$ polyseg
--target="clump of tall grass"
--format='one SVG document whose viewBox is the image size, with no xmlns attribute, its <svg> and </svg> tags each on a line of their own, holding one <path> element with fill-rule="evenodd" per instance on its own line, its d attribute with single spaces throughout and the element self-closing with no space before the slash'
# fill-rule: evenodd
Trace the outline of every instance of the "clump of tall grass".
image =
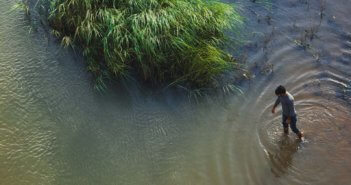
<svg viewBox="0 0 351 185">
<path fill-rule="evenodd" d="M 214 0 L 51 0 L 49 23 L 54 29 L 53 33 L 60 38 L 63 46 L 79 46 L 86 57 L 89 71 L 96 75 L 97 79 L 102 82 L 105 77 L 126 77 L 132 72 L 145 81 L 155 84 L 171 84 L 182 83 L 197 87 L 207 85 L 218 75 L 236 63 L 225 50 L 225 44 L 227 40 L 226 31 L 234 29 L 241 24 L 241 18 L 236 11 L 234 6 Z"/>
<path fill-rule="evenodd" d="M 31 15 L 30 14 L 30 10 L 28 4 L 29 3 L 25 0 L 17 2 L 16 2 L 10 10 L 11 12 L 17 9 L 20 9 L 24 11 L 27 16 Z"/>
</svg>

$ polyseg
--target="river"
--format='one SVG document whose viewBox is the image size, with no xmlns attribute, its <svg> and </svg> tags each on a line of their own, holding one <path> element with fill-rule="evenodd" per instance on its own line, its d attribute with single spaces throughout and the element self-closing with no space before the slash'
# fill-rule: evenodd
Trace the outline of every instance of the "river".
<svg viewBox="0 0 351 185">
<path fill-rule="evenodd" d="M 248 42 L 240 49 L 252 72 L 251 79 L 242 83 L 243 95 L 233 95 L 222 99 L 213 97 L 203 102 L 194 103 L 175 92 L 167 92 L 156 95 L 135 85 L 118 83 L 101 94 L 93 89 L 92 78 L 86 71 L 83 60 L 78 54 L 61 48 L 58 43 L 41 30 L 29 33 L 29 23 L 21 11 L 8 12 L 14 4 L 14 0 L 0 0 L 0 185 L 113 185 L 273 185 L 345 185 L 351 182 L 351 23 L 349 15 L 351 11 L 351 0 L 284 0 L 230 1 L 238 3 L 242 14 L 247 17 L 246 24 Z M 301 143 L 291 132 L 289 136 L 282 135 L 280 111 L 273 115 L 270 111 L 275 100 L 274 89 L 282 83 L 294 97 L 298 116 L 298 127 L 304 131 L 305 139 Z"/>
</svg>

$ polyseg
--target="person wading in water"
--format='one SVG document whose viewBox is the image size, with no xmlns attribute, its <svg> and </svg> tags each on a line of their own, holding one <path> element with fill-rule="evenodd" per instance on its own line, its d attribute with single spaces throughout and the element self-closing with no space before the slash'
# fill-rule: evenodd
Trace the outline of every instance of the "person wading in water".
<svg viewBox="0 0 351 185">
<path fill-rule="evenodd" d="M 282 122 L 284 129 L 284 133 L 287 134 L 289 133 L 289 123 L 291 129 L 299 138 L 300 140 L 303 136 L 303 133 L 299 131 L 299 130 L 296 126 L 297 122 L 297 118 L 296 111 L 294 105 L 294 98 L 290 93 L 286 91 L 285 87 L 281 86 L 276 87 L 275 94 L 278 96 L 272 109 L 272 113 L 274 114 L 275 113 L 275 109 L 281 102 L 282 108 Z"/>
</svg>

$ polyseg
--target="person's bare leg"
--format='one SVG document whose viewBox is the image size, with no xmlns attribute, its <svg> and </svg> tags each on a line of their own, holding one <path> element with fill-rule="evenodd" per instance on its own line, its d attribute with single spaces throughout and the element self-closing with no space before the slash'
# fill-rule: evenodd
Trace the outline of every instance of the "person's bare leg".
<svg viewBox="0 0 351 185">
<path fill-rule="evenodd" d="M 299 139 L 302 139 L 303 135 L 303 132 L 299 132 L 297 135 Z"/>
<path fill-rule="evenodd" d="M 303 136 L 303 133 L 298 129 L 296 125 L 297 123 L 297 118 L 298 117 L 294 116 L 290 118 L 292 119 L 290 120 L 288 120 L 288 122 L 290 125 L 291 130 L 297 135 L 300 140 Z"/>
<path fill-rule="evenodd" d="M 284 125 L 284 132 L 285 134 L 289 134 L 289 127 L 285 127 Z"/>
</svg>

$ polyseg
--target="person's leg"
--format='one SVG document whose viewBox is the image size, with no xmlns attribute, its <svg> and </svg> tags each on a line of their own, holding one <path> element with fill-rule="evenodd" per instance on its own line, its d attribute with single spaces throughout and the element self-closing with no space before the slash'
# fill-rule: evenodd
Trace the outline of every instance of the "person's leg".
<svg viewBox="0 0 351 185">
<path fill-rule="evenodd" d="M 289 133 L 289 129 L 288 125 L 287 120 L 288 117 L 284 115 L 282 115 L 282 124 L 284 129 L 284 133 L 287 134 Z"/>
<path fill-rule="evenodd" d="M 297 134 L 297 135 L 300 139 L 302 136 L 301 132 L 299 130 L 296 125 L 297 123 L 297 118 L 298 117 L 294 116 L 292 117 L 291 118 L 290 127 L 292 131 L 296 134 Z"/>
</svg>

